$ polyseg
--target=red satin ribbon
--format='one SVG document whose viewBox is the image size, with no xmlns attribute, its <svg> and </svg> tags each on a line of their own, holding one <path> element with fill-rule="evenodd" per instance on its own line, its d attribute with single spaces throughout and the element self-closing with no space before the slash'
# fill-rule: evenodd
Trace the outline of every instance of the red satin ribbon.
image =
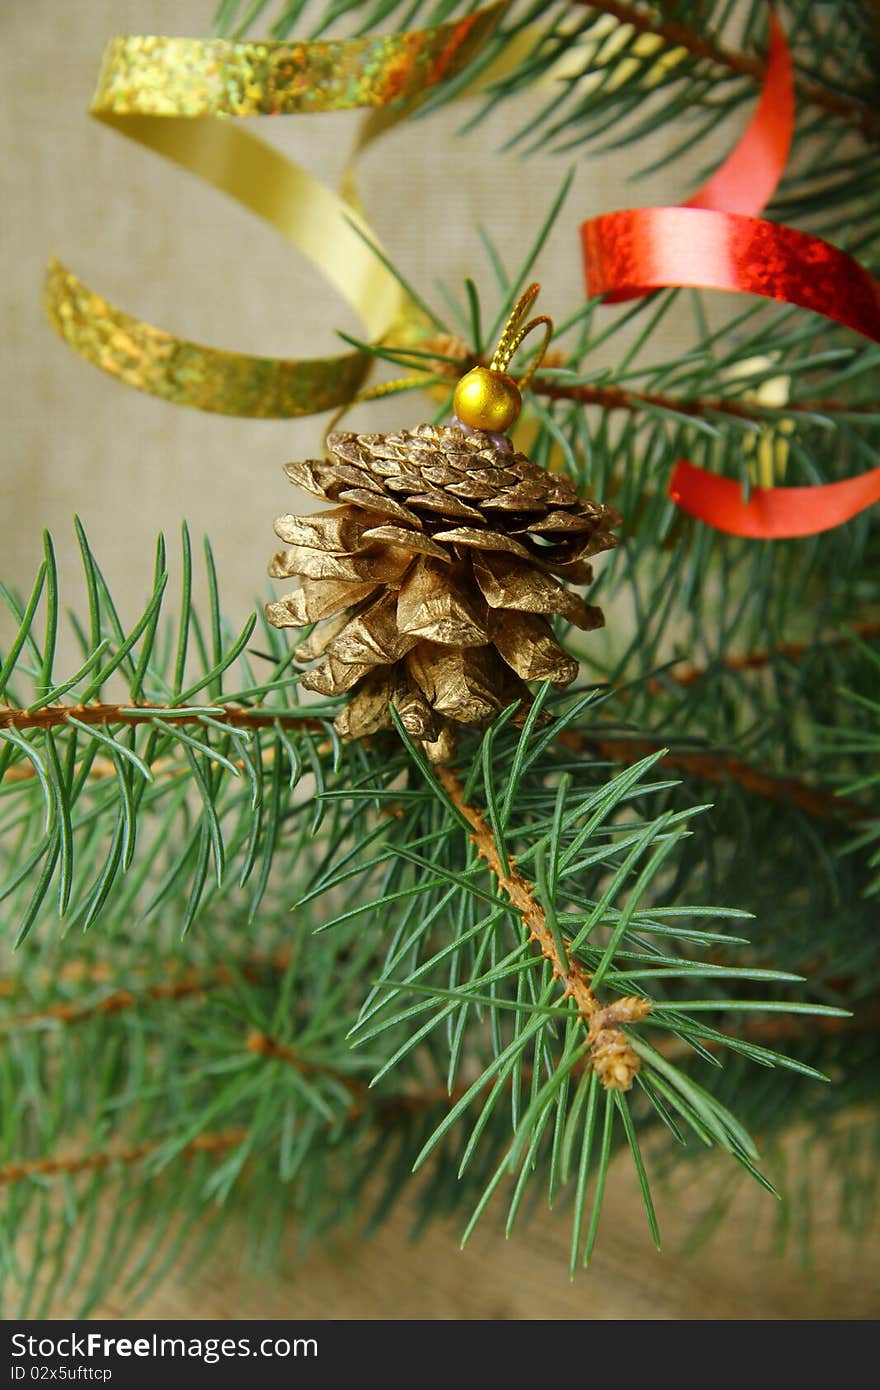
<svg viewBox="0 0 880 1390">
<path fill-rule="evenodd" d="M 812 535 L 841 525 L 880 500 L 880 467 L 856 477 L 821 486 L 753 488 L 747 502 L 743 500 L 741 484 L 737 480 L 720 477 L 683 460 L 676 464 L 669 485 L 669 495 L 681 509 L 718 530 L 755 539 L 782 539 Z"/>
<path fill-rule="evenodd" d="M 611 303 L 633 298 L 659 288 L 688 286 L 752 293 L 811 309 L 880 343 L 880 285 L 855 259 L 821 239 L 756 217 L 779 183 L 788 155 L 794 126 L 794 95 L 791 57 L 782 28 L 771 11 L 769 56 L 760 102 L 744 136 L 716 173 L 685 205 L 616 211 L 587 221 L 581 227 L 588 295 L 604 294 Z M 682 460 L 675 468 L 669 493 L 681 508 L 724 532 L 756 538 L 777 539 L 815 534 L 841 524 L 880 499 L 880 468 L 845 482 L 813 487 L 756 488 L 745 503 L 739 482 L 721 478 Z"/>
<path fill-rule="evenodd" d="M 769 16 L 769 47 L 764 82 L 758 105 L 744 135 L 729 156 L 697 193 L 687 200 L 685 206 L 757 216 L 773 196 L 787 162 L 794 132 L 795 113 L 794 78 L 791 56 L 782 27 L 771 8 Z"/>
</svg>

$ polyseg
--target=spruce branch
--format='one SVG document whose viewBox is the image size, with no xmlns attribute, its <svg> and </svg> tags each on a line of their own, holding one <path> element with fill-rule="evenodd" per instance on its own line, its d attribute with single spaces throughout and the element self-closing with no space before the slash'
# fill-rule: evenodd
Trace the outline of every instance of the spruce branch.
<svg viewBox="0 0 880 1390">
<path fill-rule="evenodd" d="M 432 772 L 411 746 L 425 783 L 468 831 L 478 862 L 490 867 L 509 906 L 502 914 L 471 871 L 443 869 L 435 854 L 416 855 L 399 843 L 396 854 L 423 871 L 412 891 L 429 890 L 436 873 L 485 906 L 472 931 L 483 935 L 469 978 L 458 967 L 454 989 L 431 983 L 430 970 L 449 950 L 419 964 L 405 980 L 389 965 L 375 1003 L 365 1011 L 354 1035 L 366 1042 L 430 1010 L 417 1036 L 423 1037 L 460 1012 L 463 1029 L 468 1006 L 497 1007 L 496 989 L 504 980 L 517 981 L 516 996 L 506 1006 L 514 1011 L 515 1035 L 494 1040 L 491 1059 L 427 1141 L 417 1160 L 423 1163 L 480 1096 L 481 1106 L 465 1148 L 468 1156 L 513 1081 L 514 1137 L 484 1190 L 466 1234 L 470 1232 L 506 1174 L 516 1175 L 508 1225 L 513 1223 L 552 1114 L 566 1111 L 570 1082 L 579 1076 L 596 1083 L 588 1112 L 595 1119 L 602 1089 L 593 1040 L 601 1047 L 605 1027 L 618 1061 L 631 1049 L 641 1065 L 635 1079 L 659 1090 L 706 1142 L 717 1142 L 766 1185 L 754 1164 L 755 1147 L 733 1116 L 677 1070 L 663 1049 L 624 1033 L 631 999 L 648 1025 L 675 1036 L 704 1058 L 703 1036 L 751 1057 L 802 1071 L 803 1063 L 704 1027 L 698 1016 L 715 1007 L 709 1000 L 668 1000 L 665 987 L 679 977 L 678 958 L 642 955 L 643 933 L 652 909 L 646 899 L 650 886 L 682 834 L 680 813 L 649 817 L 613 846 L 600 861 L 611 880 L 597 902 L 569 881 L 583 848 L 606 815 L 616 824 L 620 800 L 658 761 L 656 755 L 605 785 L 605 815 L 593 814 L 580 797 L 567 809 L 565 772 L 539 822 L 531 825 L 523 777 L 530 734 L 526 729 L 516 744 L 512 771 L 495 740 L 493 758 L 474 759 L 468 786 L 448 767 Z M 583 1192 L 578 1190 L 571 1258 L 590 1260 L 602 1197 L 598 1196 L 582 1246 Z M 497 965 L 485 971 L 482 954 L 512 908 L 520 945 L 503 955 L 500 942 L 492 953 Z M 581 1160 L 586 1173 L 595 1161 L 597 1192 L 602 1192 L 610 1149 L 604 1146 L 594 1155 L 589 1120 Z M 565 718 L 557 718 L 538 739 L 530 761 L 552 746 L 564 747 Z M 717 968 L 732 979 L 741 968 L 690 961 L 686 975 L 700 977 Z M 618 993 L 624 1006 L 609 1005 L 605 1017 L 596 992 L 601 980 Z M 475 770 L 482 767 L 488 814 L 474 805 Z M 388 1005 L 411 991 L 420 1001 L 388 1016 Z M 543 762 L 528 783 L 533 796 L 550 773 Z M 628 1143 L 642 1119 L 627 1112 L 622 1121 Z M 382 1076 L 411 1051 L 407 1041 L 376 1076 Z M 626 908 L 610 907 L 633 875 Z M 527 823 L 510 821 L 515 797 Z M 606 947 L 594 939 L 601 922 L 609 932 Z M 756 1011 L 777 1012 L 775 1003 L 754 1003 Z M 763 979 L 763 968 L 748 966 L 749 979 Z M 744 1000 L 728 1004 L 733 1013 L 752 1007 Z M 535 864 L 534 883 L 522 873 L 525 863 Z M 650 1224 L 656 1229 L 647 1189 L 643 1188 Z M 624 1092 L 612 1083 L 605 1094 L 624 1099 Z M 640 1155 L 630 1142 L 636 1167 L 644 1178 Z M 561 985 L 571 1009 L 557 1005 Z M 530 1099 L 517 1100 L 531 1077 Z M 799 1013 L 803 1006 L 792 1001 L 781 1006 Z M 562 910 L 567 898 L 578 910 Z"/>
<path fill-rule="evenodd" d="M 619 385 L 567 384 L 562 374 L 548 376 L 539 371 L 528 385 L 531 394 L 551 401 L 569 401 L 584 406 L 594 406 L 611 413 L 621 411 L 632 415 L 645 410 L 661 411 L 687 418 L 710 420 L 718 416 L 749 423 L 802 416 L 811 418 L 839 415 L 876 418 L 878 414 L 876 401 L 858 402 L 822 397 L 803 402 L 795 400 L 779 404 L 765 404 L 754 393 L 751 399 L 741 400 L 733 396 L 695 397 L 626 388 Z M 405 364 L 414 373 L 425 372 L 427 387 L 432 377 L 444 377 L 452 381 L 476 366 L 488 366 L 491 358 L 472 349 L 460 338 L 445 336 L 426 340 L 421 349 L 378 348 L 375 355 L 395 363 Z M 565 354 L 556 351 L 545 358 L 545 365 L 564 368 Z M 742 393 L 749 384 L 732 379 L 729 387 Z M 348 336 L 347 341 L 367 352 L 370 346 Z"/>
<path fill-rule="evenodd" d="M 0 705 L 0 729 L 39 730 L 61 728 L 73 721 L 88 727 L 111 725 L 122 727 L 153 726 L 156 719 L 173 728 L 183 725 L 199 725 L 209 716 L 213 722 L 235 729 L 282 727 L 286 729 L 310 732 L 326 732 L 326 725 L 317 719 L 290 711 L 270 711 L 233 704 L 207 705 L 182 709 L 154 704 L 128 705 L 93 703 L 86 705 L 51 704 L 34 709 L 21 709 Z"/>
<path fill-rule="evenodd" d="M 753 794 L 781 803 L 789 802 L 808 814 L 820 819 L 863 819 L 866 812 L 857 802 L 831 796 L 794 778 L 783 778 L 765 774 L 741 759 L 715 750 L 697 751 L 663 749 L 660 741 L 593 738 L 588 741 L 599 756 L 625 765 L 660 750 L 660 763 L 687 772 L 698 779 L 717 783 L 729 779 Z M 51 729 L 65 726 L 71 718 L 85 725 L 151 726 L 158 713 L 156 706 L 124 707 L 112 705 L 71 706 L 47 706 L 36 712 L 0 706 L 0 729 Z M 164 709 L 158 710 L 164 724 L 202 727 L 206 715 L 214 723 L 235 728 L 262 727 L 326 733 L 326 724 L 303 715 L 266 713 L 237 706 L 216 705 L 179 712 Z M 90 778 L 115 776 L 114 765 L 89 766 Z M 14 770 L 19 774 L 9 781 L 26 781 L 38 776 L 33 766 Z M 564 736 L 570 747 L 583 748 L 586 740 L 571 731 Z M 152 772 L 173 771 L 177 777 L 184 774 L 180 765 L 169 761 Z M 692 684 L 699 676 L 688 672 L 681 684 Z M 272 754 L 267 753 L 262 763 L 265 769 L 271 769 Z M 745 662 L 732 664 L 731 669 L 741 669 Z M 670 671 L 671 680 L 679 679 Z"/>
<path fill-rule="evenodd" d="M 361 1118 L 370 1100 L 377 1122 L 387 1126 L 401 1118 L 459 1104 L 472 1088 L 461 1085 L 450 1091 L 443 1087 L 412 1089 L 372 1098 L 369 1087 L 347 1074 L 316 1066 L 293 1050 L 260 1033 L 249 1034 L 245 1046 L 251 1053 L 288 1063 L 304 1076 L 322 1074 L 351 1093 L 353 1100 L 347 1115 L 351 1124 Z M 0 1164 L 0 1189 L 37 1178 L 73 1177 L 85 1173 L 144 1163 L 158 1152 L 164 1140 L 151 1140 L 84 1153 L 58 1154 Z M 816 1034 L 832 1036 L 862 1032 L 876 1032 L 880 1027 L 880 1006 L 873 1006 L 849 1018 L 819 1017 L 806 1024 L 796 1017 L 747 1022 L 743 1029 L 747 1041 L 763 1046 L 796 1042 Z M 200 1134 L 176 1152 L 178 1161 L 202 1155 L 216 1156 L 247 1143 L 249 1132 L 245 1126 Z M 689 1055 L 687 1045 L 673 1039 L 659 1041 L 658 1050 L 662 1056 L 678 1060 Z M 638 1020 L 626 1018 L 612 1019 L 610 1015 L 624 1000 L 602 1011 L 608 1016 L 603 1027 L 616 1031 L 620 1024 Z M 703 1042 L 710 1052 L 717 1052 L 730 1040 L 708 1037 Z M 575 1078 L 588 1074 L 588 1066 L 583 1062 L 572 1069 Z M 531 1083 L 531 1074 L 524 1071 L 523 1082 Z M 615 1041 L 609 1036 L 605 1046 L 612 1047 Z M 592 1065 L 596 1067 L 596 1041 Z"/>
<path fill-rule="evenodd" d="M 413 1116 L 457 1103 L 466 1092 L 463 1086 L 450 1091 L 442 1087 L 412 1087 L 398 1093 L 376 1094 L 359 1078 L 312 1061 L 295 1048 L 254 1030 L 247 1036 L 244 1046 L 247 1053 L 292 1067 L 302 1078 L 323 1077 L 352 1098 L 345 1115 L 346 1124 L 353 1125 L 365 1116 L 373 1123 L 385 1127 L 392 1126 L 406 1116 Z M 0 1189 L 36 1178 L 70 1177 L 121 1166 L 140 1164 L 156 1156 L 168 1144 L 165 1138 L 82 1153 L 66 1153 L 3 1163 L 0 1167 Z M 191 1159 L 199 1155 L 219 1155 L 230 1149 L 246 1146 L 250 1137 L 249 1128 L 240 1126 L 217 1132 L 204 1132 L 175 1149 L 175 1161 Z M 83 1021 L 85 1013 L 78 1020 L 66 1018 L 64 1022 Z"/>
<path fill-rule="evenodd" d="M 664 18 L 661 6 L 650 10 L 626 0 L 573 0 L 574 4 L 608 15 L 639 33 L 657 35 L 671 48 L 682 48 L 695 58 L 709 63 L 721 72 L 735 77 L 746 76 L 759 85 L 765 76 L 766 62 L 760 57 L 723 45 L 710 35 L 674 18 Z M 819 81 L 812 80 L 796 70 L 795 83 L 798 100 L 814 107 L 853 127 L 871 141 L 880 141 L 880 117 L 866 102 L 846 95 Z"/>
<path fill-rule="evenodd" d="M 822 821 L 849 821 L 856 824 L 872 814 L 864 805 L 826 790 L 813 787 L 800 779 L 769 774 L 735 756 L 715 751 L 693 751 L 670 749 L 659 759 L 662 765 L 683 772 L 697 780 L 717 784 L 732 781 L 749 794 L 763 798 L 776 804 L 791 805 L 806 815 Z M 637 738 L 631 740 L 602 738 L 570 732 L 565 738 L 568 745 L 575 748 L 590 746 L 613 763 L 627 765 L 657 751 L 657 741 Z"/>
<path fill-rule="evenodd" d="M 733 672 L 750 672 L 763 670 L 777 660 L 798 661 L 815 652 L 815 642 L 780 642 L 775 648 L 749 652 L 738 655 L 725 656 L 721 664 L 725 670 Z M 847 632 L 824 634 L 823 642 L 839 645 L 846 643 L 851 633 L 866 641 L 880 637 L 880 620 L 864 620 L 851 623 Z M 681 685 L 690 686 L 702 680 L 718 669 L 692 664 L 674 667 L 664 674 L 664 679 L 670 679 Z M 651 686 L 652 691 L 659 691 L 662 682 L 654 681 Z"/>
<path fill-rule="evenodd" d="M 473 839 L 478 853 L 495 876 L 500 887 L 520 914 L 531 941 L 551 966 L 553 978 L 562 984 L 562 996 L 573 999 L 586 1028 L 592 1066 L 605 1089 L 629 1091 L 640 1068 L 639 1060 L 629 1043 L 622 1027 L 639 1021 L 651 1011 L 651 1000 L 638 996 L 617 998 L 607 1004 L 601 1003 L 590 986 L 590 977 L 577 962 L 569 959 L 563 937 L 549 927 L 546 909 L 536 900 L 533 885 L 503 859 L 495 836 L 487 824 L 482 811 L 465 801 L 462 783 L 451 769 L 441 766 L 436 774 L 458 810 L 473 829 Z"/>
<path fill-rule="evenodd" d="M 59 1156 L 50 1156 L 0 1165 L 0 1188 L 36 1178 L 70 1177 L 85 1173 L 138 1164 L 151 1157 L 159 1150 L 161 1141 L 146 1140 L 139 1143 L 105 1150 Z M 217 1133 L 205 1133 L 190 1141 L 180 1152 L 183 1157 L 220 1154 L 243 1143 L 247 1139 L 248 1131 L 244 1127 Z"/>
<path fill-rule="evenodd" d="M 670 544 L 663 484 L 670 459 L 685 453 L 734 476 L 745 476 L 744 419 L 666 411 L 656 399 L 715 402 L 785 374 L 794 405 L 769 412 L 770 425 L 788 419 L 786 482 L 816 481 L 880 462 L 880 430 L 871 403 L 872 358 L 802 316 L 744 313 L 715 333 L 699 317 L 693 353 L 636 371 L 626 321 L 646 343 L 663 322 L 658 302 L 611 321 L 590 304 L 566 326 L 568 385 L 639 394 L 638 408 L 584 411 L 582 401 L 537 397 L 528 452 L 639 516 L 597 581 L 635 614 L 589 639 L 582 692 L 540 691 L 520 733 L 505 720 L 463 736 L 456 768 L 433 773 L 419 747 L 395 736 L 342 744 L 332 727 L 338 704 L 299 706 L 298 676 L 286 638 L 222 614 L 209 552 L 207 613 L 194 611 L 188 536 L 178 608 L 171 615 L 163 544 L 140 618 L 125 627 L 81 530 L 88 598 L 75 670 L 58 670 L 60 586 L 50 541 L 30 597 L 5 594 L 13 634 L 0 660 L 0 833 L 5 860 L 4 915 L 26 935 L 7 1028 L 6 1085 L 31 1099 L 8 1115 L 5 1156 L 18 1175 L 7 1183 L 0 1235 L 8 1245 L 31 1223 L 49 1283 L 89 1245 L 98 1192 L 115 1171 L 129 1225 L 82 1302 L 118 1281 L 125 1247 L 176 1209 L 185 1225 L 232 1196 L 279 1234 L 291 1212 L 313 1238 L 350 1210 L 367 1211 L 366 1184 L 380 1180 L 377 1220 L 395 1201 L 411 1168 L 433 1160 L 416 1197 L 425 1220 L 442 1206 L 474 1223 L 506 1179 L 512 1227 L 535 1180 L 572 1197 L 572 1262 L 591 1257 L 609 1162 L 618 1146 L 630 1151 L 652 1234 L 657 1232 L 641 1144 L 690 1135 L 721 1147 L 762 1182 L 750 1133 L 772 1135 L 810 1113 L 826 1123 L 869 1096 L 878 1058 L 875 907 L 862 896 L 871 884 L 877 786 L 863 766 L 876 741 L 876 683 L 867 654 L 843 637 L 843 626 L 880 605 L 873 524 L 775 549 L 736 545 L 684 524 Z M 75 1211 L 59 1226 L 47 1203 L 56 1171 Z M 841 735 L 830 764 L 815 735 L 820 721 Z M 493 319 L 470 294 L 464 332 Z M 735 933 L 750 914 L 758 916 L 754 945 Z M 758 355 L 762 363 L 734 381 L 727 369 Z M 57 933 L 59 919 L 102 931 Z M 818 402 L 852 405 L 819 420 Z M 243 946 L 257 923 L 260 958 Z M 501 303 L 516 292 L 500 275 Z"/>
<path fill-rule="evenodd" d="M 236 962 L 234 967 L 225 963 L 214 964 L 210 970 L 173 968 L 178 964 L 173 958 L 167 962 L 171 978 L 137 988 L 117 988 L 87 1002 L 55 1001 L 40 1009 L 0 1017 L 0 1035 L 16 1033 L 20 1029 L 80 1024 L 96 1018 L 144 1008 L 148 1004 L 204 997 L 209 992 L 221 990 L 239 979 L 255 984 L 267 973 L 282 974 L 290 967 L 290 953 L 281 951 L 270 957 L 255 956 Z M 21 982 L 13 976 L 0 980 L 0 997 L 14 995 Z M 92 980 L 100 983 L 106 976 L 106 970 L 94 969 Z M 79 978 L 81 971 L 77 971 L 74 978 Z M 66 974 L 62 968 L 60 979 Z"/>
<path fill-rule="evenodd" d="M 695 419 L 711 420 L 720 415 L 747 422 L 778 418 L 786 419 L 800 415 L 813 417 L 824 415 L 877 416 L 876 403 L 854 403 L 839 399 L 820 398 L 806 402 L 793 401 L 780 405 L 763 405 L 759 400 L 743 401 L 720 396 L 713 398 L 691 398 L 661 393 L 629 390 L 614 386 L 567 385 L 558 379 L 550 379 L 539 375 L 529 384 L 532 392 L 549 400 L 575 402 L 584 406 L 596 406 L 608 412 L 623 411 L 633 415 L 641 410 L 657 410 Z"/>
</svg>

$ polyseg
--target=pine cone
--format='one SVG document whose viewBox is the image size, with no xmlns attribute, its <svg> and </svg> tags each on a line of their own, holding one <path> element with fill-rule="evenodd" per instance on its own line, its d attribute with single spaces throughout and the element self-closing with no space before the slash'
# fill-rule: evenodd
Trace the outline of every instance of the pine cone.
<svg viewBox="0 0 880 1390">
<path fill-rule="evenodd" d="M 550 622 L 556 613 L 586 631 L 603 624 L 603 614 L 562 585 L 561 578 L 582 586 L 593 580 L 587 557 L 617 544 L 608 529 L 620 520 L 609 508 L 579 498 L 571 483 L 515 452 L 506 437 L 430 425 L 390 435 L 335 433 L 328 438 L 332 459 L 288 464 L 290 481 L 337 507 L 315 515 L 279 517 L 274 530 L 290 548 L 276 555 L 269 571 L 274 578 L 301 577 L 301 588 L 266 607 L 269 620 L 278 627 L 320 624 L 296 653 L 301 662 L 323 658 L 303 675 L 302 686 L 327 696 L 354 692 L 335 724 L 343 737 L 358 738 L 390 725 L 389 703 L 393 702 L 406 729 L 440 757 L 454 723 L 479 726 L 519 698 L 524 712 L 531 700 L 525 681 L 550 679 L 561 687 L 575 679 L 578 664 L 556 643 Z"/>
</svg>

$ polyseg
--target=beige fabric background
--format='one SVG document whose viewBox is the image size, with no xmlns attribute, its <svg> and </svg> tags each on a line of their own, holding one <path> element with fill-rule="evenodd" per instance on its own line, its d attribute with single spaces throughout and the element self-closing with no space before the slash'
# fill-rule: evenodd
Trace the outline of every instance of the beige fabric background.
<svg viewBox="0 0 880 1390">
<path fill-rule="evenodd" d="M 0 8 L 0 56 L 4 162 L 0 230 L 3 274 L 2 381 L 3 460 L 0 483 L 4 544 L 2 578 L 27 586 L 39 561 L 41 527 L 54 531 L 69 601 L 81 594 L 71 521 L 77 510 L 128 617 L 150 582 L 152 539 L 161 527 L 173 545 L 182 517 L 213 539 L 229 618 L 239 626 L 263 586 L 274 515 L 295 505 L 279 466 L 318 448 L 324 421 L 248 422 L 189 412 L 123 388 L 77 358 L 44 324 L 39 302 L 46 257 L 57 253 L 90 285 L 133 314 L 213 345 L 287 355 L 336 351 L 335 328 L 360 329 L 343 304 L 279 238 L 220 195 L 89 120 L 86 110 L 103 43 L 116 32 L 210 33 L 212 0 L 7 0 Z M 687 1264 L 674 1254 L 684 1229 L 664 1202 L 671 1233 L 670 1253 L 658 1258 L 652 1252 L 630 1172 L 618 1172 L 604 1218 L 605 1237 L 593 1275 L 570 1286 L 565 1273 L 566 1217 L 538 1221 L 508 1246 L 488 1226 L 465 1255 L 458 1255 L 455 1229 L 438 1229 L 413 1249 L 401 1216 L 367 1249 L 344 1242 L 312 1259 L 303 1274 L 259 1284 L 244 1278 L 228 1252 L 184 1291 L 169 1282 L 144 1311 L 176 1316 L 587 1317 L 863 1316 L 874 1308 L 867 1251 L 855 1258 L 838 1243 L 831 1219 L 820 1233 L 813 1276 L 762 1258 L 732 1226 L 723 1245 Z M 362 161 L 362 193 L 378 233 L 403 271 L 429 295 L 437 275 L 456 287 L 471 273 L 493 305 L 492 281 L 474 227 L 484 221 L 511 266 L 521 257 L 563 176 L 565 163 L 496 155 L 511 110 L 465 140 L 453 138 L 464 112 L 461 108 L 391 134 Z M 695 169 L 628 181 L 640 161 L 665 149 L 665 133 L 634 151 L 582 160 L 566 213 L 536 269 L 545 286 L 541 307 L 565 316 L 582 298 L 576 227 L 582 217 L 628 203 L 677 200 L 692 186 Z M 359 117 L 343 114 L 260 123 L 260 132 L 329 180 L 341 169 Z M 351 423 L 389 429 L 419 418 L 412 398 L 363 408 Z M 665 330 L 664 345 L 674 353 L 689 339 L 683 315 Z M 719 130 L 714 152 L 725 149 L 730 134 Z"/>
</svg>

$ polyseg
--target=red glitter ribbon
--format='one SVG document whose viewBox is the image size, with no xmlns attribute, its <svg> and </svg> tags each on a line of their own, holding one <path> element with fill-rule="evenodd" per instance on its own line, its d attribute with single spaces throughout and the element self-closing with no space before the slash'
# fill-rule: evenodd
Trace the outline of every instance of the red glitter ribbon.
<svg viewBox="0 0 880 1390">
<path fill-rule="evenodd" d="M 880 284 L 854 259 L 824 240 L 757 217 L 777 187 L 787 160 L 794 126 L 794 95 L 791 56 L 782 28 L 771 10 L 768 62 L 760 102 L 742 139 L 714 175 L 684 206 L 645 208 L 614 212 L 586 221 L 581 229 L 588 293 L 613 302 L 634 298 L 659 288 L 685 286 L 752 293 L 811 309 L 880 343 Z M 880 499 L 880 468 L 845 482 L 810 487 L 754 488 L 749 501 L 743 501 L 741 484 L 680 461 L 670 482 L 670 495 L 683 510 L 721 531 L 754 538 L 777 539 L 815 534 L 841 524 Z"/>
</svg>

